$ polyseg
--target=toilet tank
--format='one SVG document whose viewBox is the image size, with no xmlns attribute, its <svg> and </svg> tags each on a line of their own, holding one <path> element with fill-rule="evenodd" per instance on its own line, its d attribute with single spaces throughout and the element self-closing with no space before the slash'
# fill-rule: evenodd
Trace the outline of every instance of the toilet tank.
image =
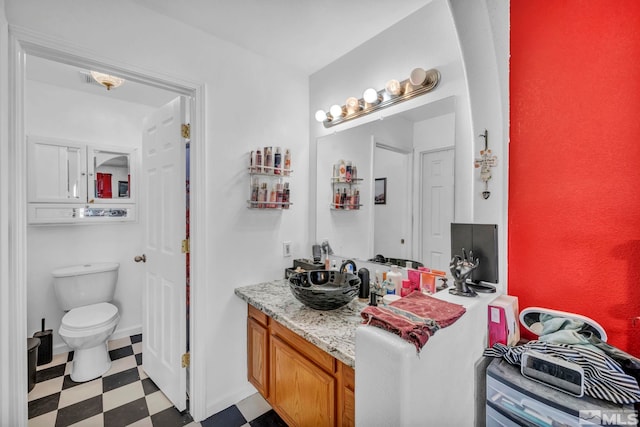
<svg viewBox="0 0 640 427">
<path fill-rule="evenodd" d="M 108 262 L 104 263 L 94 263 L 65 267 L 52 271 L 54 289 L 57 300 L 62 309 L 66 311 L 79 307 L 102 302 L 109 302 L 113 299 L 118 276 L 119 264 L 114 262 Z"/>
</svg>

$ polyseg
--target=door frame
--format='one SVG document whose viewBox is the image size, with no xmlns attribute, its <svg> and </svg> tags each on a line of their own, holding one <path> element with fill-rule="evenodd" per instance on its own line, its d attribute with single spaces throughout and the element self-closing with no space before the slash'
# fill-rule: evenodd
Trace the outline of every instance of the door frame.
<svg viewBox="0 0 640 427">
<path fill-rule="evenodd" d="M 204 239 L 198 236 L 206 236 L 205 208 L 206 202 L 205 159 L 205 84 L 164 75 L 129 64 L 101 57 L 94 52 L 82 49 L 31 31 L 9 25 L 8 98 L 9 113 L 8 128 L 8 182 L 1 187 L 8 190 L 9 205 L 7 211 L 9 227 L 7 262 L 8 278 L 7 291 L 0 302 L 0 311 L 4 312 L 2 320 L 8 323 L 2 330 L 8 332 L 2 340 L 7 360 L 2 362 L 10 368 L 3 372 L 3 398 L 2 409 L 10 411 L 6 418 L 16 425 L 23 425 L 27 419 L 27 367 L 24 340 L 27 335 L 27 184 L 26 151 L 24 123 L 25 113 L 24 89 L 25 85 L 26 55 L 33 55 L 77 66 L 99 69 L 119 75 L 127 79 L 171 91 L 190 97 L 191 140 L 190 145 L 190 284 L 190 296 L 189 337 L 191 360 L 187 378 L 191 414 L 196 421 L 206 418 L 206 342 L 200 341 L 205 334 L 207 310 L 198 306 L 207 302 L 206 287 L 198 286 L 205 282 L 207 247 Z M 25 393 L 14 393 L 22 389 Z"/>
</svg>

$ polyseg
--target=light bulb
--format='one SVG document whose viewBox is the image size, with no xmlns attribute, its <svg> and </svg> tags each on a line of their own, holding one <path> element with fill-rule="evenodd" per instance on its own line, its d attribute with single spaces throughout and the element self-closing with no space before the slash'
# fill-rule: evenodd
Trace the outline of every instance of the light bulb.
<svg viewBox="0 0 640 427">
<path fill-rule="evenodd" d="M 360 110 L 360 106 L 359 101 L 357 98 L 353 97 L 349 97 L 345 102 L 346 109 L 348 114 L 352 114 Z"/>
<path fill-rule="evenodd" d="M 425 80 L 426 80 L 427 74 L 425 70 L 421 68 L 415 68 L 411 73 L 409 78 L 410 82 L 413 86 L 419 86 L 423 84 L 424 84 Z"/>
<path fill-rule="evenodd" d="M 330 107 L 330 113 L 332 117 L 334 120 L 343 116 L 343 110 L 341 106 L 336 104 Z"/>
<path fill-rule="evenodd" d="M 389 95 L 393 96 L 397 96 L 401 94 L 401 88 L 400 84 L 398 80 L 392 79 L 387 82 L 385 86 L 385 90 Z"/>
<path fill-rule="evenodd" d="M 369 104 L 376 104 L 379 100 L 378 94 L 376 90 L 372 88 L 369 88 L 364 91 L 363 96 L 364 101 Z"/>
<path fill-rule="evenodd" d="M 318 110 L 315 114 L 315 119 L 319 122 L 323 122 L 327 120 L 327 116 L 326 112 L 322 110 Z"/>
</svg>

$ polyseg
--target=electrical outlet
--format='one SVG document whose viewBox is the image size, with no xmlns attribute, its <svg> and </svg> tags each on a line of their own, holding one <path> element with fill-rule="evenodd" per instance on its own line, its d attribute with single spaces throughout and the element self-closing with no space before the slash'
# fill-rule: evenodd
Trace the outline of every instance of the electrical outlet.
<svg viewBox="0 0 640 427">
<path fill-rule="evenodd" d="M 284 241 L 283 244 L 283 257 L 289 257 L 292 255 L 291 252 L 291 242 L 289 241 Z"/>
</svg>

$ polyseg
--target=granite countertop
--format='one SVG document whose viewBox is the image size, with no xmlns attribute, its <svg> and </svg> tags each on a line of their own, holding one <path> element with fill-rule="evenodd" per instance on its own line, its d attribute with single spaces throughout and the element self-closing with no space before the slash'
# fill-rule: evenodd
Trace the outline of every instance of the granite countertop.
<svg viewBox="0 0 640 427">
<path fill-rule="evenodd" d="M 356 298 L 346 305 L 338 309 L 329 311 L 321 311 L 309 308 L 297 300 L 293 295 L 286 279 L 282 279 L 264 283 L 236 288 L 234 293 L 248 303 L 260 310 L 305 339 L 333 356 L 348 366 L 355 368 L 355 336 L 357 327 L 361 324 L 362 320 L 360 313 L 368 304 Z"/>
</svg>

